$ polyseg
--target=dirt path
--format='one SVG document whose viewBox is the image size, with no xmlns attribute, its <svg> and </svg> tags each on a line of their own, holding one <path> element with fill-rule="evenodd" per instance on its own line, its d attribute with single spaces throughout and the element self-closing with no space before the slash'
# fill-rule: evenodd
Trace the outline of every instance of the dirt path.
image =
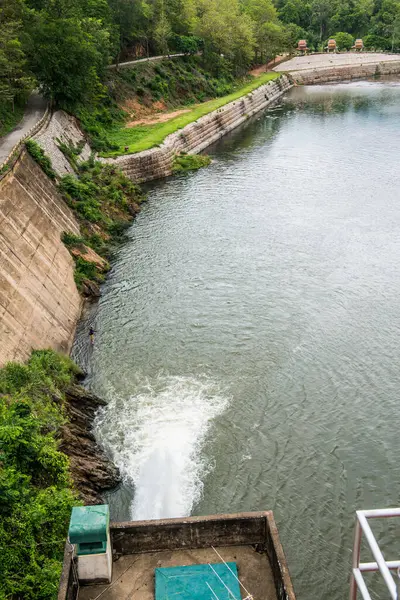
<svg viewBox="0 0 400 600">
<path fill-rule="evenodd" d="M 286 53 L 285 55 L 280 55 L 278 56 L 272 61 L 266 64 L 258 66 L 251 70 L 250 73 L 253 76 L 257 76 L 261 75 L 261 74 L 273 69 L 275 67 L 287 57 Z"/>
<path fill-rule="evenodd" d="M 126 127 L 134 127 L 140 125 L 149 125 L 159 123 L 166 122 L 180 115 L 185 113 L 190 112 L 191 109 L 181 109 L 172 112 L 164 113 L 158 113 L 152 116 L 147 117 L 134 120 L 127 123 Z"/>
</svg>

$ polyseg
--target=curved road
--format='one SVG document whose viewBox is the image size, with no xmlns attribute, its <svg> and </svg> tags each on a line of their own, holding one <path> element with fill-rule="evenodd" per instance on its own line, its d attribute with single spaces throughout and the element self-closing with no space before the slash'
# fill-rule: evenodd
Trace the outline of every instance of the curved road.
<svg viewBox="0 0 400 600">
<path fill-rule="evenodd" d="M 14 147 L 34 126 L 43 116 L 46 110 L 47 102 L 44 98 L 34 91 L 29 98 L 27 104 L 23 118 L 16 128 L 8 134 L 0 139 L 0 164 L 6 159 Z"/>
</svg>

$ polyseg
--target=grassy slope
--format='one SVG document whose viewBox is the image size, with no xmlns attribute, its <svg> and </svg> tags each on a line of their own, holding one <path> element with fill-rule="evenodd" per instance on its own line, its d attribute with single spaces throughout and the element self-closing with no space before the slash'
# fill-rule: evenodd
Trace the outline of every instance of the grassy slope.
<svg viewBox="0 0 400 600">
<path fill-rule="evenodd" d="M 145 126 L 139 126 L 131 128 L 117 128 L 111 131 L 108 137 L 112 143 L 119 146 L 118 150 L 101 154 L 105 157 L 112 157 L 139 152 L 161 144 L 166 137 L 171 134 L 211 112 L 249 93 L 264 84 L 278 77 L 278 73 L 273 72 L 264 74 L 256 78 L 232 93 L 219 98 L 216 98 L 195 106 L 190 112 L 187 112 L 166 122 Z M 125 146 L 129 149 L 125 151 Z"/>
</svg>

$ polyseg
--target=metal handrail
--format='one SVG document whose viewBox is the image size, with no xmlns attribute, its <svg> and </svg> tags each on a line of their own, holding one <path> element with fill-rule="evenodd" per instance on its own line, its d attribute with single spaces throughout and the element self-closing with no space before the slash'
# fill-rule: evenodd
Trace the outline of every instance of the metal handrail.
<svg viewBox="0 0 400 600">
<path fill-rule="evenodd" d="M 398 600 L 397 586 L 389 570 L 400 568 L 400 560 L 394 561 L 386 561 L 367 520 L 373 518 L 381 518 L 400 517 L 400 508 L 391 508 L 389 509 L 361 510 L 356 512 L 356 523 L 354 539 L 351 580 L 350 583 L 350 600 L 356 600 L 358 589 L 364 600 L 372 600 L 362 574 L 364 572 L 380 572 L 389 591 L 392 600 Z M 370 549 L 376 562 L 360 563 L 360 557 L 362 536 L 363 532 L 368 543 Z"/>
</svg>

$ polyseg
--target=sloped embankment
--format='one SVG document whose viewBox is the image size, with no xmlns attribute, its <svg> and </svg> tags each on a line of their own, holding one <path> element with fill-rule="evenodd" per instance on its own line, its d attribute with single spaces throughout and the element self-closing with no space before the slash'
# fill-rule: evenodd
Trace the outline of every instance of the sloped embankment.
<svg viewBox="0 0 400 600">
<path fill-rule="evenodd" d="M 81 300 L 74 281 L 72 258 L 61 240 L 62 233 L 67 230 L 79 235 L 78 224 L 72 212 L 65 203 L 54 185 L 24 150 L 12 170 L 0 180 L 0 247 L 2 259 L 0 263 L 0 366 L 11 360 L 24 362 L 29 356 L 32 349 L 51 348 L 68 353 L 71 346 L 76 325 L 81 309 Z"/>
<path fill-rule="evenodd" d="M 168 136 L 160 146 L 143 152 L 119 157 L 115 159 L 104 159 L 109 163 L 118 165 L 133 181 L 143 182 L 172 175 L 175 156 L 181 153 L 192 154 L 197 154 L 243 123 L 249 118 L 275 101 L 293 86 L 290 80 L 286 75 L 281 77 L 257 88 L 252 92 L 235 101 L 228 104 L 188 125 L 182 129 Z"/>
</svg>

